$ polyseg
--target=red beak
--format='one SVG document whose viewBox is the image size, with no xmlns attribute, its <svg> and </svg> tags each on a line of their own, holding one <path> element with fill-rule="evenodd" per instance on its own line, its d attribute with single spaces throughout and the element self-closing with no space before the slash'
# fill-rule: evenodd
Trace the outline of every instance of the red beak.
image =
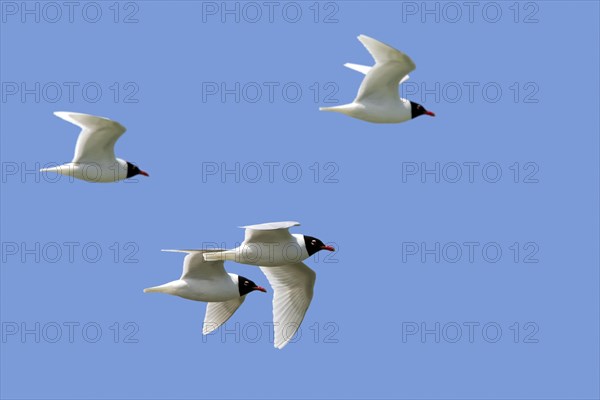
<svg viewBox="0 0 600 400">
<path fill-rule="evenodd" d="M 430 116 L 435 117 L 435 113 L 434 113 L 430 111 L 426 111 L 425 114 Z"/>
<path fill-rule="evenodd" d="M 267 291 L 266 289 L 260 286 L 257 286 L 252 289 L 256 290 L 266 293 Z"/>
<path fill-rule="evenodd" d="M 145 177 L 149 177 L 149 174 L 146 172 L 142 170 L 140 170 L 139 174 L 142 175 L 147 176 Z"/>
<path fill-rule="evenodd" d="M 331 246 L 324 246 L 320 248 L 323 250 L 334 251 L 336 251 L 334 250 L 336 249 Z"/>
</svg>

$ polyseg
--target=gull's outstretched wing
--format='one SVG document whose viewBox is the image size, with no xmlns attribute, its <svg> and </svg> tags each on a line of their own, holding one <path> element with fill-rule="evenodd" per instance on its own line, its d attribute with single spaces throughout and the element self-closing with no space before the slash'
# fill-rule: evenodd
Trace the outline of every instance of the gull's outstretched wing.
<svg viewBox="0 0 600 400">
<path fill-rule="evenodd" d="M 54 114 L 58 117 L 76 125 L 82 129 L 78 137 L 75 149 L 74 157 L 72 162 L 77 163 L 111 163 L 115 161 L 114 147 L 117 140 L 127 129 L 119 123 L 109 119 L 86 114 L 69 112 L 55 112 Z"/>
<path fill-rule="evenodd" d="M 299 328 L 302 321 L 313 297 L 313 290 L 316 279 L 316 273 L 302 262 L 276 267 L 260 267 L 267 278 L 274 291 L 273 304 L 274 340 L 274 346 L 279 349 L 287 345 Z"/>
<path fill-rule="evenodd" d="M 375 60 L 375 64 L 367 73 L 360 86 L 355 102 L 360 102 L 367 99 L 378 101 L 390 101 L 399 100 L 398 86 L 401 80 L 407 76 L 409 72 L 413 71 L 416 67 L 413 61 L 405 54 L 383 43 L 364 35 L 357 36 Z"/>
</svg>

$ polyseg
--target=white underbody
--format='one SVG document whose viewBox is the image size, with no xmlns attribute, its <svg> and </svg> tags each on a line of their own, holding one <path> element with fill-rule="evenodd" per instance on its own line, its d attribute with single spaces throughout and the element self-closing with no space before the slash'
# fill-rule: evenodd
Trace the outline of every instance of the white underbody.
<svg viewBox="0 0 600 400">
<path fill-rule="evenodd" d="M 301 234 L 292 234 L 290 239 L 282 242 L 253 242 L 249 243 L 245 242 L 238 247 L 234 249 L 218 253 L 211 253 L 211 256 L 220 256 L 222 260 L 234 261 L 239 263 L 264 267 L 273 267 L 291 264 L 301 262 L 309 257 L 304 241 L 304 236 Z"/>
<path fill-rule="evenodd" d="M 409 101 L 400 97 L 397 101 L 375 101 L 368 99 L 359 102 L 355 102 L 336 107 L 324 108 L 323 111 L 328 111 L 339 112 L 352 117 L 374 123 L 400 123 L 411 119 L 411 106 Z"/>
<path fill-rule="evenodd" d="M 238 279 L 237 275 L 231 274 L 226 277 L 217 277 L 214 279 L 194 279 L 188 278 L 176 280 L 153 288 L 149 291 L 164 293 L 181 297 L 190 300 L 206 302 L 223 302 L 240 297 L 238 286 Z"/>
<path fill-rule="evenodd" d="M 103 162 L 92 162 L 88 163 L 84 162 L 73 163 L 73 162 L 64 164 L 56 167 L 45 168 L 40 171 L 44 172 L 57 173 L 63 175 L 72 177 L 90 182 L 98 182 L 103 183 L 114 182 L 126 179 L 127 175 L 127 162 L 118 158 L 113 161 Z"/>
</svg>

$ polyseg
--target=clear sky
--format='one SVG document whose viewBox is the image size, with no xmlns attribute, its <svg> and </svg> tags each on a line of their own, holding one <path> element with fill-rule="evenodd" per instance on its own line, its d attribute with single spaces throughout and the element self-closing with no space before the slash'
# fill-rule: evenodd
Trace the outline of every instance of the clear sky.
<svg viewBox="0 0 600 400">
<path fill-rule="evenodd" d="M 598 2 L 448 2 L 176 2 L 0 2 L 1 11 L 1 285 L 1 397 L 18 398 L 599 398 L 599 145 Z M 272 290 L 258 268 L 228 263 L 227 268 L 269 288 L 269 294 L 252 293 L 226 326 L 204 339 L 200 333 L 206 305 L 160 294 L 143 294 L 143 288 L 178 278 L 184 256 L 159 249 L 235 246 L 244 236 L 236 226 L 282 220 L 301 221 L 292 232 L 311 234 L 340 249 L 331 257 L 306 260 L 318 274 L 314 298 L 302 327 L 302 336 L 282 350 L 273 349 L 270 331 Z M 438 114 L 397 125 L 378 125 L 318 111 L 318 107 L 352 101 L 362 77 L 343 63 L 372 64 L 370 56 L 355 36 L 367 34 L 406 52 L 417 65 L 402 93 Z M 110 117 L 129 128 L 116 145 L 116 154 L 141 166 L 151 177 L 113 184 L 93 184 L 30 172 L 71 158 L 79 129 L 52 115 L 53 111 L 75 111 Z"/>
</svg>

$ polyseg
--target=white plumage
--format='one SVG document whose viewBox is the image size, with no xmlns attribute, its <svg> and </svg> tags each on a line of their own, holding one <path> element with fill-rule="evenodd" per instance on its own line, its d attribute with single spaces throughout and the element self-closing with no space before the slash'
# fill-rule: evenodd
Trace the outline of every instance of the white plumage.
<svg viewBox="0 0 600 400">
<path fill-rule="evenodd" d="M 245 238 L 241 245 L 235 249 L 218 252 L 204 253 L 204 259 L 214 261 L 228 260 L 251 265 L 259 266 L 269 281 L 274 291 L 273 303 L 274 341 L 274 346 L 279 349 L 287 345 L 299 328 L 313 297 L 313 290 L 316 279 L 316 273 L 302 262 L 311 255 L 320 250 L 335 250 L 330 246 L 326 246 L 318 239 L 300 234 L 290 234 L 289 228 L 300 224 L 294 221 L 285 221 L 245 226 Z"/>
<path fill-rule="evenodd" d="M 91 182 L 116 182 L 139 174 L 149 176 L 146 172 L 141 170 L 136 166 L 122 159 L 115 157 L 114 148 L 117 141 L 127 129 L 119 123 L 110 119 L 86 114 L 70 112 L 54 112 L 56 116 L 81 128 L 76 144 L 72 162 L 58 166 L 41 169 L 42 172 L 53 172 Z"/>
<path fill-rule="evenodd" d="M 169 294 L 191 300 L 208 302 L 203 327 L 203 334 L 207 334 L 216 329 L 228 320 L 245 300 L 246 294 L 254 290 L 264 291 L 266 290 L 243 277 L 225 272 L 224 261 L 205 261 L 203 255 L 217 250 L 162 250 L 170 252 L 182 252 L 187 254 L 184 259 L 183 272 L 179 279 L 159 286 L 144 289 L 144 293 L 157 292 Z"/>
<path fill-rule="evenodd" d="M 422 106 L 399 97 L 398 85 L 407 80 L 409 72 L 413 71 L 416 67 L 410 57 L 392 47 L 365 35 L 359 35 L 358 38 L 375 60 L 375 65 L 371 67 L 346 62 L 345 66 L 349 68 L 365 74 L 364 78 L 360 86 L 356 97 L 352 103 L 333 107 L 320 107 L 321 111 L 339 112 L 361 120 L 377 123 L 400 123 L 424 114 L 434 116 L 432 112 L 425 110 Z"/>
</svg>

